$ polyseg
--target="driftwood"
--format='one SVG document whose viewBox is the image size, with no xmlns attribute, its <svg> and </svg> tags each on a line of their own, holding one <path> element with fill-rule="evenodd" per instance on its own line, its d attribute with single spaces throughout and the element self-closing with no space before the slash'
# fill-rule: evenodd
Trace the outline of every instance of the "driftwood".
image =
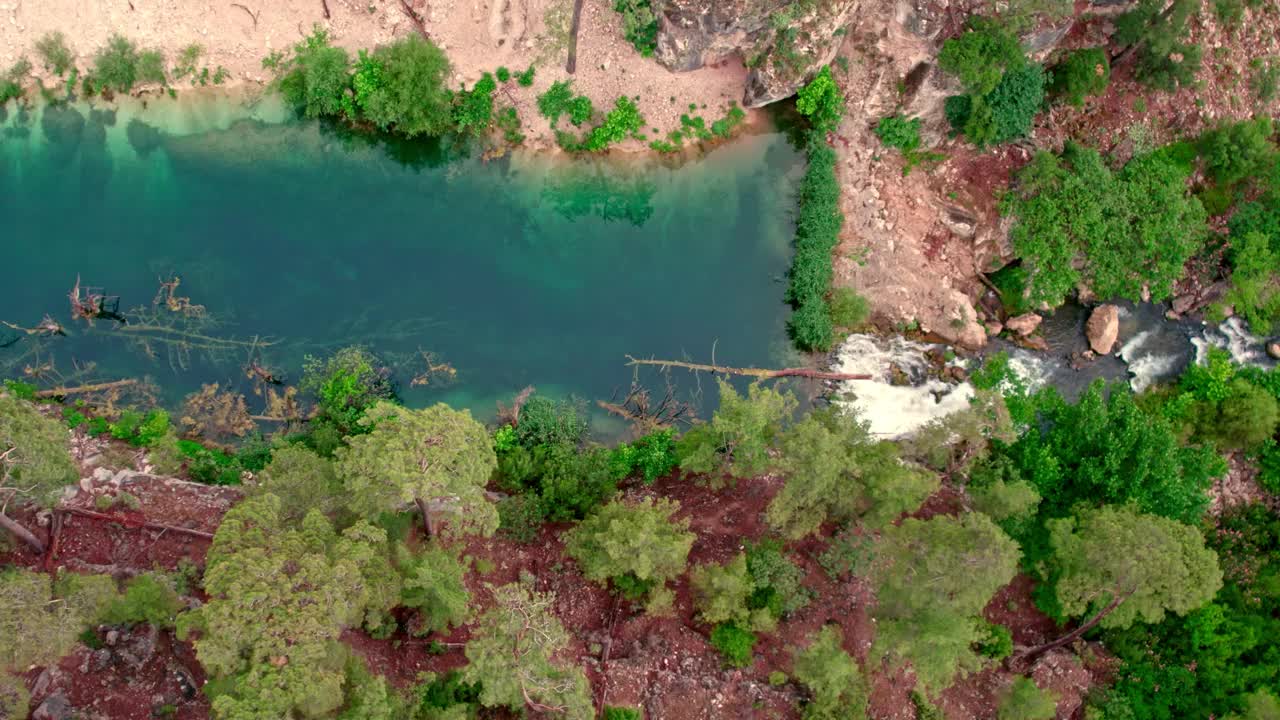
<svg viewBox="0 0 1280 720">
<path fill-rule="evenodd" d="M 656 366 L 664 369 L 675 367 L 697 372 L 752 377 L 760 379 L 771 379 L 787 377 L 798 377 L 823 380 L 869 380 L 873 377 L 868 374 L 840 373 L 828 372 L 805 368 L 764 369 L 760 368 L 739 368 L 710 364 L 691 363 L 682 361 L 650 359 L 638 359 L 628 355 L 628 366 Z"/>
<path fill-rule="evenodd" d="M 330 19 L 331 15 L 328 4 L 327 5 L 327 0 L 321 0 L 322 3 L 323 15 L 325 19 Z"/>
<path fill-rule="evenodd" d="M 45 544 L 25 527 L 16 521 L 9 517 L 4 512 L 0 512 L 0 528 L 9 532 L 24 542 L 39 554 L 44 555 L 46 548 Z"/>
<path fill-rule="evenodd" d="M 209 532 L 159 523 L 147 522 L 135 523 L 126 518 L 74 507 L 64 507 L 60 511 L 89 518 L 114 522 L 131 527 L 139 527 L 147 529 L 167 531 L 213 540 L 214 534 Z"/>
<path fill-rule="evenodd" d="M 62 386 L 35 392 L 35 398 L 48 398 L 113 390 L 125 387 L 130 387 L 138 384 L 137 379 L 125 379 L 116 381 L 67 387 Z"/>
<path fill-rule="evenodd" d="M 577 48 L 580 23 L 584 2 L 584 0 L 575 0 L 573 10 L 571 23 L 568 53 L 566 64 L 566 72 L 570 74 L 574 74 L 576 69 L 576 52 Z"/>
<path fill-rule="evenodd" d="M 403 12 L 413 23 L 421 36 L 425 39 L 429 40 L 430 36 L 425 26 L 425 22 L 422 16 L 409 4 L 408 0 L 399 0 Z"/>
</svg>

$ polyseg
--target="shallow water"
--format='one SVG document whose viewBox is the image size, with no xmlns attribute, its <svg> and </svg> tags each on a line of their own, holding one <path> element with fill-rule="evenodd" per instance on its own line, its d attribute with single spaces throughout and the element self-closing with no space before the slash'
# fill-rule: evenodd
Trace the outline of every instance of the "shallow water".
<svg viewBox="0 0 1280 720">
<path fill-rule="evenodd" d="M 781 280 L 789 262 L 793 184 L 801 159 L 779 134 L 748 137 L 675 169 L 655 161 L 591 159 L 566 163 L 522 155 L 485 163 L 430 144 L 385 144 L 343 136 L 314 123 L 287 122 L 278 108 L 195 107 L 161 100 L 112 112 L 79 105 L 20 113 L 10 106 L 0 130 L 0 214 L 7 269 L 0 291 L 0 320 L 31 327 L 46 313 L 66 324 L 72 337 L 41 341 L 25 338 L 0 353 L 0 377 L 52 362 L 56 372 L 71 377 L 76 363 L 96 362 L 93 378 L 152 375 L 173 401 L 207 381 L 247 388 L 243 367 L 252 358 L 296 381 L 303 358 L 353 344 L 364 344 L 392 361 L 409 403 L 443 400 L 490 415 L 496 402 L 531 384 L 552 394 L 603 400 L 632 381 L 625 355 L 708 359 L 731 365 L 775 365 L 790 362 Z M 78 278 L 139 310 L 126 330 L 100 319 L 92 329 L 70 320 L 67 293 Z M 177 295 L 205 307 L 203 317 L 153 306 L 161 280 L 181 276 Z M 409 382 L 426 367 L 422 352 L 458 370 L 455 381 L 435 375 L 424 387 Z M 0 328 L 0 344 L 18 335 Z M 691 391 L 692 379 L 673 377 Z"/>
</svg>

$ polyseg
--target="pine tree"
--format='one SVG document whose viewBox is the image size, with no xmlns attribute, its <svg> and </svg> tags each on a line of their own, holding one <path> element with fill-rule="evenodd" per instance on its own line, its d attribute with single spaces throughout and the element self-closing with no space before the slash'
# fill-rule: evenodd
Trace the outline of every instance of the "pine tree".
<svg viewBox="0 0 1280 720">
<path fill-rule="evenodd" d="M 768 452 L 778 432 L 791 417 L 798 403 L 792 394 L 753 383 L 748 389 L 746 397 L 740 396 L 728 381 L 717 377 L 720 404 L 709 423 L 696 425 L 684 434 L 676 445 L 681 467 L 685 472 L 706 474 L 722 472 L 734 477 L 753 477 L 766 471 L 768 467 Z"/>
<path fill-rule="evenodd" d="M 809 691 L 809 698 L 802 708 L 802 717 L 806 720 L 858 720 L 865 717 L 868 698 L 868 686 L 857 663 L 842 647 L 843 641 L 839 628 L 828 624 L 818 632 L 807 647 L 794 653 L 794 677 Z"/>
<path fill-rule="evenodd" d="M 646 498 L 638 502 L 615 500 L 603 506 L 566 535 L 566 552 L 578 562 L 586 578 L 599 583 L 611 583 L 614 588 L 633 600 L 647 599 L 650 608 L 658 611 L 670 605 L 672 597 L 665 583 L 684 572 L 695 535 L 688 531 L 688 520 L 672 520 L 680 505 L 672 500 Z"/>
<path fill-rule="evenodd" d="M 44 543 L 27 529 L 6 515 L 2 509 L 8 506 L 28 503 L 47 508 L 56 503 L 65 486 L 78 480 L 78 470 L 71 459 L 67 429 L 55 420 L 39 413 L 31 403 L 20 399 L 0 387 L 0 526 L 25 542 L 39 553 L 44 553 Z"/>
</svg>

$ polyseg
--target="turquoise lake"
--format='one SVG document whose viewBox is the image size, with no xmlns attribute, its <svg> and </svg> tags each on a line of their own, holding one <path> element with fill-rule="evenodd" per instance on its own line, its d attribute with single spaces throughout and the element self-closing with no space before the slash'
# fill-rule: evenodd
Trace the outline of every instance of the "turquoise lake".
<svg viewBox="0 0 1280 720">
<path fill-rule="evenodd" d="M 0 291 L 0 320 L 28 328 L 47 313 L 67 327 L 70 337 L 41 339 L 0 327 L 0 361 L 0 376 L 20 377 L 31 368 L 43 368 L 46 378 L 95 379 L 150 376 L 172 403 L 208 381 L 248 390 L 244 367 L 251 359 L 296 382 L 304 357 L 355 344 L 367 346 L 394 366 L 406 402 L 417 405 L 442 400 L 489 417 L 496 404 L 529 385 L 553 395 L 605 400 L 633 379 L 625 355 L 710 360 L 743 366 L 794 362 L 786 337 L 782 282 L 790 257 L 794 186 L 803 159 L 778 133 L 746 137 L 679 166 L 653 158 L 564 160 L 526 154 L 486 161 L 429 143 L 396 143 L 352 136 L 320 125 L 222 108 L 195 110 L 161 99 L 148 108 L 95 109 L 78 105 L 20 111 L 10 104 L 0 125 L 0 232 L 8 265 Z M 129 325 L 71 320 L 67 294 L 77 281 L 120 299 L 120 311 L 134 311 Z M 176 312 L 154 303 L 162 280 L 182 278 L 174 295 L 204 307 L 203 313 Z M 424 385 L 411 381 L 426 368 L 425 354 L 456 369 L 456 379 L 435 375 Z M 696 379 L 672 375 L 685 393 L 696 390 Z"/>
</svg>

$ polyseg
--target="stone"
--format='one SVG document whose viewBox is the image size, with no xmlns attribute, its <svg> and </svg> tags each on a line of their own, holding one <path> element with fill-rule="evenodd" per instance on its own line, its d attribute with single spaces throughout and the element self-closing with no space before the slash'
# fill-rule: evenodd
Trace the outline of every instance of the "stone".
<svg viewBox="0 0 1280 720">
<path fill-rule="evenodd" d="M 1023 336 L 1028 336 L 1038 328 L 1042 321 L 1042 317 L 1035 313 L 1026 313 L 1008 319 L 1005 324 L 1006 329 Z"/>
<path fill-rule="evenodd" d="M 72 708 L 68 700 L 62 692 L 56 692 L 44 700 L 31 715 L 31 720 L 69 720 L 72 716 Z"/>
<path fill-rule="evenodd" d="M 1086 324 L 1085 333 L 1092 351 L 1098 355 L 1106 355 L 1111 353 L 1118 336 L 1118 324 L 1119 314 L 1118 309 L 1115 305 L 1103 304 L 1094 309 Z"/>
<path fill-rule="evenodd" d="M 1280 342 L 1269 342 L 1266 346 L 1266 351 L 1269 356 L 1275 359 L 1280 359 Z"/>
<path fill-rule="evenodd" d="M 987 334 L 991 337 L 998 336 L 1004 329 L 1004 325 L 997 321 L 991 321 L 986 324 Z"/>
</svg>

